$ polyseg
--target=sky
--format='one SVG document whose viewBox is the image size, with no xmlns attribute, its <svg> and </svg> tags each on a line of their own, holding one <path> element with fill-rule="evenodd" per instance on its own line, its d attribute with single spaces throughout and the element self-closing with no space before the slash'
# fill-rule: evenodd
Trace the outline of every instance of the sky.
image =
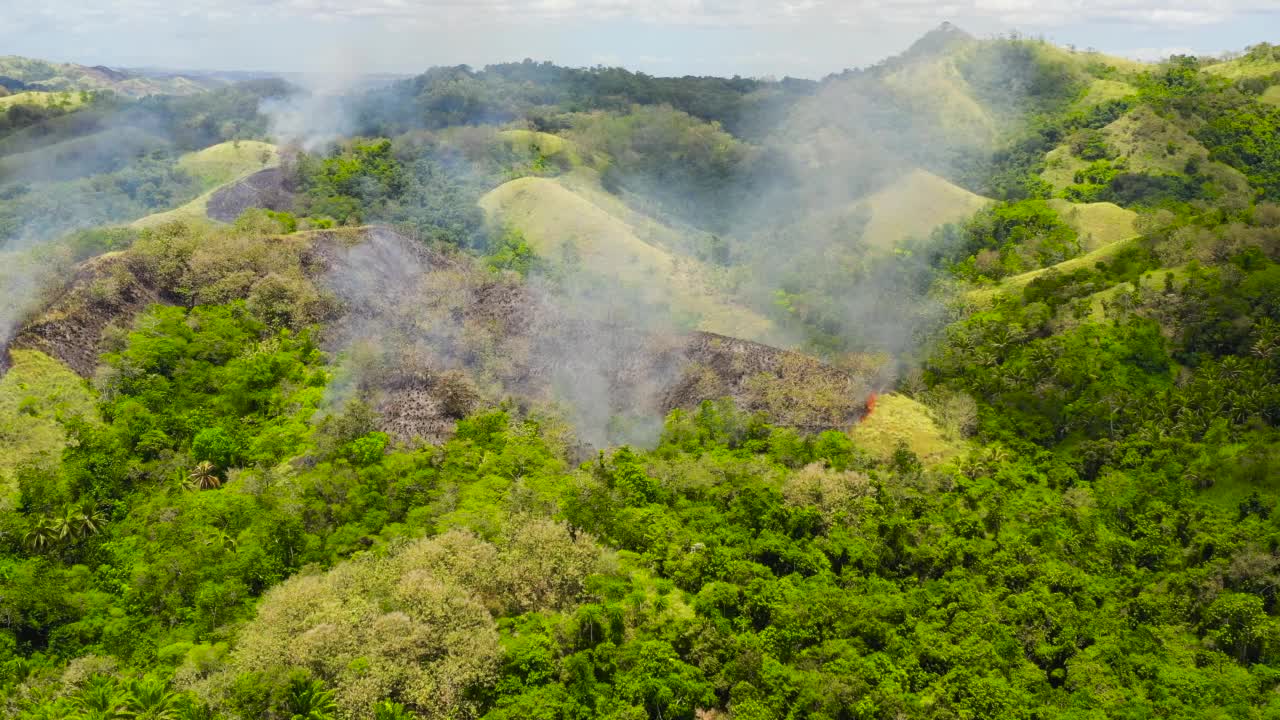
<svg viewBox="0 0 1280 720">
<path fill-rule="evenodd" d="M 417 72 L 434 65 L 483 64 L 529 58 L 573 66 L 618 65 L 660 75 L 701 74 L 817 78 L 846 68 L 866 66 L 906 48 L 914 39 L 946 20 L 980 36 L 1017 31 L 1061 43 L 1148 60 L 1176 53 L 1216 54 L 1264 41 L 1280 43 L 1280 0 L 599 0 L 183 0 L 0 0 L 0 53 L 94 65 L 292 72 Z"/>
</svg>

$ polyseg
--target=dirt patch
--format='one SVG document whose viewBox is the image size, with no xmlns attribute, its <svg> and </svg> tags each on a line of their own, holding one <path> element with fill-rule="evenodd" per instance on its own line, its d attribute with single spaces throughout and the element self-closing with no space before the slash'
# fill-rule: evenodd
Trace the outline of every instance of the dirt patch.
<svg viewBox="0 0 1280 720">
<path fill-rule="evenodd" d="M 263 208 L 275 211 L 290 211 L 294 206 L 294 197 L 286 185 L 286 176 L 281 168 L 270 168 L 255 173 L 213 193 L 208 202 L 208 216 L 217 221 L 229 223 L 233 222 L 246 210 L 253 208 Z"/>
</svg>

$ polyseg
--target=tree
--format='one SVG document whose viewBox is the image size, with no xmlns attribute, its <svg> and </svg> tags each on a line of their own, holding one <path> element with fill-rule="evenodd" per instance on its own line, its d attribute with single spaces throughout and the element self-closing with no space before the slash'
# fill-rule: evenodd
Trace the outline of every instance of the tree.
<svg viewBox="0 0 1280 720">
<path fill-rule="evenodd" d="M 187 477 L 186 486 L 189 490 L 195 491 L 216 489 L 221 486 L 221 481 L 215 473 L 215 468 L 213 464 L 207 460 L 199 463 L 195 466 Z"/>
<path fill-rule="evenodd" d="M 337 709 L 333 691 L 325 689 L 323 683 L 318 680 L 296 676 L 291 682 L 287 691 L 285 701 L 285 710 L 291 720 L 335 720 Z"/>
<path fill-rule="evenodd" d="M 24 535 L 23 540 L 25 545 L 33 551 L 43 551 L 57 541 L 59 535 L 54 523 L 47 518 L 42 517 L 34 520 Z"/>
<path fill-rule="evenodd" d="M 129 694 L 128 709 L 133 720 L 175 720 L 179 717 L 180 695 L 170 690 L 166 681 L 156 677 L 150 677 L 132 681 L 129 686 Z"/>
</svg>

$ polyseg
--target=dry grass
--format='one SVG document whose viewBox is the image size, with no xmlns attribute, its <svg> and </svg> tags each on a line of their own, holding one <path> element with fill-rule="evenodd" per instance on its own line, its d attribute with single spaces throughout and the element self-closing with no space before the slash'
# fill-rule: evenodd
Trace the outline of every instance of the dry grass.
<svg viewBox="0 0 1280 720">
<path fill-rule="evenodd" d="M 904 442 L 926 465 L 935 465 L 952 459 L 965 452 L 965 445 L 948 439 L 945 432 L 924 405 L 906 396 L 895 394 L 886 394 L 878 397 L 875 410 L 852 430 L 851 436 L 855 444 L 882 459 L 890 458 L 900 443 Z"/>
<path fill-rule="evenodd" d="M 768 319 L 718 293 L 710 270 L 692 258 L 677 256 L 660 245 L 661 240 L 673 241 L 676 232 L 635 213 L 591 184 L 587 177 L 579 175 L 561 180 L 527 177 L 506 183 L 487 194 L 479 203 L 492 221 L 519 229 L 539 255 L 553 262 L 580 262 L 583 269 L 640 290 L 645 297 L 656 304 L 669 304 L 674 311 L 696 316 L 698 329 L 754 340 L 768 339 L 774 327 Z"/>
<path fill-rule="evenodd" d="M 1077 204 L 1061 199 L 1054 199 L 1049 203 L 1068 224 L 1076 230 L 1080 237 L 1082 247 L 1087 253 L 1104 246 L 1133 237 L 1138 234 L 1135 225 L 1137 213 L 1108 202 Z"/>
<path fill-rule="evenodd" d="M 239 179 L 252 173 L 279 164 L 279 153 L 276 145 L 258 141 L 236 141 L 221 143 L 201 150 L 183 155 L 178 161 L 179 168 L 199 178 L 207 190 Z"/>
<path fill-rule="evenodd" d="M 1235 80 L 1272 75 L 1280 71 L 1280 61 L 1274 60 L 1253 60 L 1243 57 L 1214 64 L 1205 68 L 1206 72 Z"/>
<path fill-rule="evenodd" d="M 917 169 L 858 203 L 857 207 L 868 213 L 869 219 L 864 235 L 865 242 L 872 247 L 890 249 L 903 239 L 927 237 L 938 226 L 967 219 L 991 201 L 927 171 Z"/>
<path fill-rule="evenodd" d="M 1275 85 L 1268 88 L 1267 89 L 1260 98 L 1262 102 L 1275 106 L 1280 106 L 1280 85 Z"/>
<path fill-rule="evenodd" d="M 1137 93 L 1136 87 L 1129 83 L 1117 80 L 1107 79 L 1096 79 L 1091 82 L 1083 95 L 1073 103 L 1072 109 L 1079 110 L 1087 110 L 1112 100 L 1120 99 Z"/>
<path fill-rule="evenodd" d="M 58 420 L 59 416 L 80 416 L 97 421 L 96 401 L 85 381 L 60 362 L 38 351 L 14 350 L 11 355 L 13 366 L 0 380 L 0 510 L 11 510 L 16 490 L 15 471 L 28 465 L 56 467 L 67 441 L 66 434 Z"/>
<path fill-rule="evenodd" d="M 69 109 L 76 108 L 83 104 L 82 93 L 69 91 L 65 92 L 26 91 L 0 97 L 0 111 L 16 105 L 32 105 L 44 107 L 57 106 L 63 106 Z"/>
</svg>

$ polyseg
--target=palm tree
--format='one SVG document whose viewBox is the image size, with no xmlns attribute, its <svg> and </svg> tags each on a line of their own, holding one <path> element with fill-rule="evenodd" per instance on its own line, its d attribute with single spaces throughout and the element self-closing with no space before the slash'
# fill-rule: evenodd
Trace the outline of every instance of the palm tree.
<svg viewBox="0 0 1280 720">
<path fill-rule="evenodd" d="M 60 513 L 54 516 L 51 522 L 56 532 L 59 541 L 65 541 L 77 537 L 82 526 L 82 512 L 76 505 L 66 504 Z"/>
<path fill-rule="evenodd" d="M 291 683 L 286 698 L 286 708 L 291 720 L 333 720 L 336 715 L 336 705 L 332 691 L 324 689 L 323 683 L 318 680 L 303 678 L 295 678 Z"/>
<path fill-rule="evenodd" d="M 178 708 L 179 694 L 170 691 L 166 682 L 158 678 L 151 677 L 139 680 L 135 680 L 130 683 L 128 708 L 134 720 L 176 720 L 178 716 Z"/>
<path fill-rule="evenodd" d="M 87 537 L 96 534 L 104 523 L 105 519 L 100 511 L 87 504 L 80 506 L 69 504 L 49 522 L 60 541 Z"/>
<path fill-rule="evenodd" d="M 38 518 L 24 535 L 24 542 L 31 550 L 40 551 L 52 545 L 58 539 L 58 533 L 48 518 Z"/>
<path fill-rule="evenodd" d="M 79 530 L 81 536 L 86 537 L 97 534 L 106 522 L 106 518 L 100 509 L 86 503 L 80 507 Z"/>
<path fill-rule="evenodd" d="M 72 698 L 72 702 L 80 712 L 80 717 L 95 720 L 122 720 L 131 714 L 127 706 L 130 700 L 129 694 L 121 691 L 112 678 L 100 675 L 91 678 L 79 694 Z"/>
<path fill-rule="evenodd" d="M 216 476 L 214 465 L 208 461 L 202 461 L 193 468 L 187 479 L 187 488 L 191 490 L 207 490 L 220 488 L 221 480 Z"/>
</svg>

